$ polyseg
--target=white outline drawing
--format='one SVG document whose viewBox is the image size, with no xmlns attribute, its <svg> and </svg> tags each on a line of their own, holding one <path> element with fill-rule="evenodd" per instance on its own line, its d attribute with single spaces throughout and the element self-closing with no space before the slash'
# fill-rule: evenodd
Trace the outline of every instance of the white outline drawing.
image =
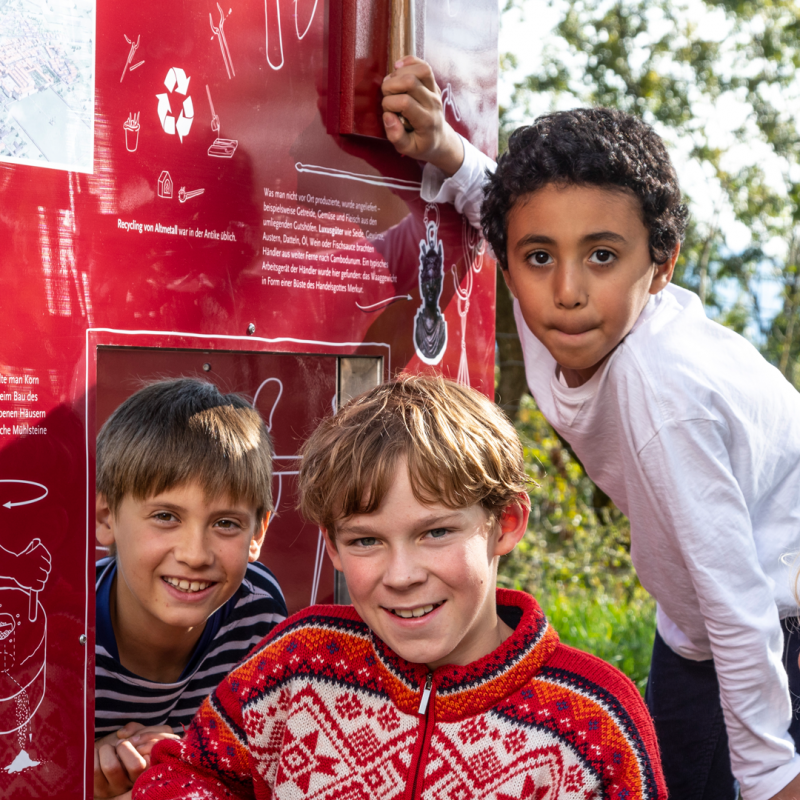
<svg viewBox="0 0 800 800">
<path fill-rule="evenodd" d="M 86 327 L 85 332 L 84 357 L 87 364 L 91 363 L 94 352 L 90 345 L 90 337 L 105 335 L 122 337 L 129 336 L 141 337 L 146 336 L 157 337 L 160 346 L 164 347 L 164 337 L 175 337 L 176 343 L 187 340 L 236 342 L 251 350 L 257 343 L 271 345 L 298 345 L 304 348 L 345 348 L 345 354 L 350 354 L 361 348 L 380 348 L 386 351 L 386 374 L 392 375 L 391 345 L 387 342 L 365 341 L 334 341 L 310 340 L 291 337 L 278 337 L 272 338 L 243 335 L 200 334 L 195 332 L 136 329 L 123 329 Z M 91 426 L 86 425 L 84 446 L 85 482 L 87 488 L 85 514 L 86 522 L 85 539 L 86 543 L 84 581 L 84 635 L 89 635 L 88 622 L 90 618 L 89 603 L 92 590 L 89 583 L 90 565 L 94 565 L 95 544 L 94 531 L 89 527 L 95 500 L 94 496 L 89 494 L 91 454 L 93 442 Z M 84 375 L 84 411 L 86 420 L 90 418 L 89 400 L 90 396 L 90 370 L 86 369 Z M 88 749 L 93 741 L 93 737 L 84 714 L 83 724 L 84 764 L 88 756 Z M 88 682 L 83 682 L 83 704 L 84 712 L 88 705 Z M 88 669 L 89 648 L 84 648 L 84 670 Z M 87 796 L 92 790 L 87 783 L 87 776 L 84 772 L 84 792 Z M 299 353 L 288 350 L 280 352 L 290 355 Z M 325 355 L 335 355 L 333 351 Z"/>
<path fill-rule="evenodd" d="M 363 312 L 368 312 L 381 309 L 400 300 L 411 300 L 414 298 L 409 294 L 404 295 L 399 295 L 387 298 L 369 305 L 363 306 L 356 300 L 355 302 L 356 307 Z"/>
<path fill-rule="evenodd" d="M 181 187 L 178 194 L 179 199 L 180 203 L 184 203 L 188 200 L 192 198 L 204 194 L 204 188 L 199 189 L 188 192 L 186 191 L 185 187 Z"/>
<path fill-rule="evenodd" d="M 418 192 L 421 188 L 421 182 L 389 177 L 385 176 L 351 172 L 328 167 L 297 162 L 295 166 L 297 172 L 316 174 L 329 177 L 353 181 L 400 190 Z"/>
<path fill-rule="evenodd" d="M 208 156 L 220 158 L 232 158 L 238 146 L 238 140 L 224 139 L 218 136 L 209 148 L 207 152 Z M 212 131 L 219 133 L 221 129 L 220 119 L 215 111 L 208 84 L 206 84 L 206 90 L 212 115 L 211 126 Z"/>
<path fill-rule="evenodd" d="M 126 148 L 128 152 L 136 152 L 138 145 L 138 140 L 140 128 L 139 117 L 140 119 L 140 111 L 135 114 L 129 113 L 128 117 L 123 126 L 125 136 Z"/>
<path fill-rule="evenodd" d="M 173 181 L 170 173 L 166 170 L 162 170 L 159 176 L 157 184 L 157 195 L 163 199 L 171 199 L 173 196 Z"/>
<path fill-rule="evenodd" d="M 45 586 L 52 567 L 52 556 L 37 536 L 19 554 L 0 547 L 0 552 L 18 559 L 28 556 L 29 566 L 37 576 L 24 578 L 18 575 L 0 573 L 0 583 L 13 585 L 0 585 L 0 694 L 0 735 L 15 733 L 20 751 L 11 763 L 1 768 L 8 773 L 17 773 L 36 766 L 40 763 L 32 759 L 25 749 L 32 740 L 31 723 L 44 698 L 46 688 L 47 618 L 38 595 Z M 48 488 L 39 482 L 3 479 L 2 483 L 17 483 L 33 485 L 44 489 L 44 494 L 29 500 L 3 504 L 6 508 L 38 502 L 48 495 Z M 10 558 L 3 559 L 7 571 Z M 27 607 L 27 619 L 22 618 Z M 25 585 L 30 580 L 34 581 L 33 585 Z"/>
<path fill-rule="evenodd" d="M 51 570 L 52 558 L 48 550 L 37 536 L 30 542 L 26 548 L 19 553 L 14 553 L 0 545 L 0 551 L 17 558 L 28 556 L 34 559 L 33 552 L 38 549 L 43 550 L 38 556 L 46 566 L 40 566 L 39 569 L 44 573 L 44 577 L 39 577 L 36 582 L 42 584 L 40 588 L 36 589 L 21 582 L 18 576 L 0 574 L 0 581 L 13 581 L 17 588 L 25 592 L 28 599 L 28 621 L 36 622 L 39 604 L 38 594 L 45 584 Z M 4 638 L 0 628 L 0 642 Z M 35 502 L 41 498 L 27 502 Z"/>
<path fill-rule="evenodd" d="M 266 422 L 267 431 L 271 433 L 273 424 L 273 417 L 279 401 L 283 393 L 283 385 L 280 379 L 272 377 L 264 380 L 259 386 L 255 393 L 252 406 L 255 408 L 257 403 L 259 394 L 265 385 L 273 382 L 278 384 L 278 394 L 274 402 L 267 421 Z M 284 458 L 296 458 L 296 456 L 292 456 Z M 279 503 L 275 502 L 276 510 Z"/>
<path fill-rule="evenodd" d="M 283 394 L 283 383 L 279 378 L 271 377 L 262 381 L 255 393 L 252 405 L 257 411 L 258 398 L 263 388 L 268 384 L 275 383 L 278 387 L 278 393 L 273 403 L 268 416 L 265 422 L 268 432 L 272 433 L 273 418 L 279 402 Z M 318 536 L 314 567 L 310 605 L 316 604 L 317 597 L 321 574 L 324 552 L 324 543 L 321 529 Z M 282 496 L 284 476 L 294 476 L 298 475 L 298 470 L 285 470 L 273 471 L 273 475 L 278 481 L 278 488 L 277 497 L 274 503 L 274 512 L 278 512 Z M 273 457 L 273 461 L 297 461 L 300 457 L 296 455 L 277 455 Z"/>
<path fill-rule="evenodd" d="M 127 72 L 132 71 L 140 66 L 144 63 L 144 60 L 132 65 L 131 63 L 134 55 L 140 44 L 140 40 L 141 36 L 139 35 L 135 43 L 124 34 L 123 35 L 126 41 L 130 46 L 130 48 L 126 62 L 120 79 L 120 83 L 122 82 Z"/>
<path fill-rule="evenodd" d="M 0 483 L 16 483 L 37 486 L 44 490 L 44 494 L 33 499 L 16 502 L 7 501 L 2 507 L 9 508 L 16 506 L 32 504 L 41 500 L 48 496 L 49 490 L 44 484 L 32 481 L 15 479 L 0 479 Z"/>
<path fill-rule="evenodd" d="M 21 661 L 17 664 L 17 628 L 32 623 L 19 620 L 20 614 L 13 615 L 4 611 L 0 616 L 0 620 L 12 619 L 10 623 L 5 620 L 3 628 L 4 635 L 0 642 L 0 674 L 14 686 L 10 694 L 0 695 L 0 736 L 17 732 L 17 739 L 21 752 L 10 765 L 3 767 L 6 772 L 19 771 L 19 761 L 27 743 L 32 738 L 29 727 L 44 698 L 46 686 L 47 617 L 40 603 L 37 599 L 38 610 L 41 614 L 41 637 Z M 5 593 L 27 594 L 23 590 L 0 586 L 0 608 L 8 608 L 12 596 Z M 28 667 L 33 666 L 34 673 L 21 684 L 14 676 L 14 670 Z M 5 721 L 10 714 L 13 721 Z M 29 766 L 37 764 L 33 761 Z"/>
<path fill-rule="evenodd" d="M 424 364 L 435 365 L 441 362 L 447 347 L 448 339 L 448 329 L 447 322 L 439 304 L 444 285 L 444 253 L 443 244 L 438 235 L 440 219 L 438 207 L 435 203 L 427 203 L 424 216 L 425 236 L 420 242 L 419 263 L 419 284 L 421 304 L 414 317 L 412 337 L 416 355 Z M 430 219 L 428 214 L 435 211 L 435 219 Z"/>
<path fill-rule="evenodd" d="M 451 268 L 457 300 L 457 309 L 461 324 L 461 348 L 458 373 L 456 381 L 466 387 L 470 387 L 466 339 L 467 317 L 470 299 L 473 288 L 473 274 L 479 274 L 483 265 L 481 258 L 485 250 L 485 242 L 478 231 L 466 222 L 462 216 L 462 248 L 466 270 L 465 278 L 466 286 L 462 291 L 459 283 L 457 266 L 454 262 Z"/>
<path fill-rule="evenodd" d="M 218 37 L 221 52 L 229 80 L 235 75 L 235 70 L 232 63 L 232 60 L 224 32 L 224 24 L 226 20 L 232 13 L 231 7 L 226 18 L 221 5 L 217 3 L 220 15 L 220 21 L 218 27 L 215 28 L 211 12 L 209 12 L 209 20 L 212 33 L 211 39 L 213 42 L 214 36 Z"/>
<path fill-rule="evenodd" d="M 446 115 L 446 110 L 448 105 L 451 107 L 454 117 L 457 122 L 461 122 L 461 114 L 456 102 L 451 84 L 448 82 L 441 95 L 441 100 L 443 107 L 443 111 Z"/>
<path fill-rule="evenodd" d="M 282 69 L 285 63 L 280 12 L 280 0 L 265 0 L 265 29 L 266 33 L 265 42 L 266 59 L 269 66 L 276 71 Z M 294 13 L 295 29 L 298 41 L 302 41 L 308 33 L 314 20 L 319 0 L 315 0 L 305 29 L 301 35 L 298 16 L 298 0 L 294 0 Z M 273 63 L 270 53 L 270 35 L 271 19 L 273 28 L 277 29 L 277 51 L 281 60 L 278 64 Z"/>
<path fill-rule="evenodd" d="M 171 67 L 165 77 L 164 84 L 169 93 L 161 93 L 156 95 L 158 102 L 158 114 L 162 129 L 169 135 L 174 135 L 177 131 L 181 144 L 184 137 L 188 135 L 194 118 L 192 98 L 187 94 L 191 78 L 187 76 L 182 68 Z M 169 98 L 173 91 L 185 96 L 177 122 L 172 113 Z"/>
</svg>

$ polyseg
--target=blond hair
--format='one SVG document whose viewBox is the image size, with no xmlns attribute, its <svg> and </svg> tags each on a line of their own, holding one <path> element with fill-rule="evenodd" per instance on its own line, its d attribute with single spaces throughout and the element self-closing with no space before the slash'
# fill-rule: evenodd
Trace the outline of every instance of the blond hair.
<svg viewBox="0 0 800 800">
<path fill-rule="evenodd" d="M 521 443 L 513 426 L 499 408 L 479 392 L 439 377 L 401 375 L 396 379 L 379 386 L 352 400 L 333 417 L 324 420 L 303 446 L 298 482 L 300 501 L 298 507 L 305 518 L 325 528 L 334 536 L 335 522 L 355 514 L 368 514 L 377 510 L 392 481 L 396 463 L 405 458 L 412 490 L 419 503 L 439 503 L 454 509 L 478 504 L 496 516 L 511 502 L 521 502 L 529 507 Z"/>
<path fill-rule="evenodd" d="M 97 437 L 96 490 L 105 497 L 111 512 L 116 514 L 125 495 L 143 500 L 191 481 L 197 481 L 209 499 L 226 494 L 235 502 L 243 501 L 254 507 L 259 525 L 272 509 L 272 444 L 263 420 L 245 399 L 235 394 L 223 394 L 212 383 L 190 378 L 153 382 L 125 400 L 106 421 Z"/>
</svg>

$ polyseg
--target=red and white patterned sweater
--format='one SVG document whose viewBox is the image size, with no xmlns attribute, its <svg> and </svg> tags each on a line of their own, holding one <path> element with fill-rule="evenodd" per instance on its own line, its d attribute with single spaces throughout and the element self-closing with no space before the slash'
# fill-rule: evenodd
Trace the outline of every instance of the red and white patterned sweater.
<svg viewBox="0 0 800 800">
<path fill-rule="evenodd" d="M 498 613 L 516 630 L 494 652 L 466 666 L 445 666 L 430 673 L 425 666 L 403 661 L 373 634 L 351 606 L 315 606 L 294 615 L 274 629 L 201 706 L 183 740 L 160 742 L 153 751 L 152 765 L 134 785 L 133 800 L 227 800 L 231 798 L 343 800 L 453 800 L 530 798 L 534 800 L 664 800 L 667 796 L 652 722 L 634 685 L 616 669 L 597 658 L 561 644 L 535 600 L 522 592 L 498 590 Z M 420 714 L 426 682 L 431 683 L 427 708 Z"/>
</svg>

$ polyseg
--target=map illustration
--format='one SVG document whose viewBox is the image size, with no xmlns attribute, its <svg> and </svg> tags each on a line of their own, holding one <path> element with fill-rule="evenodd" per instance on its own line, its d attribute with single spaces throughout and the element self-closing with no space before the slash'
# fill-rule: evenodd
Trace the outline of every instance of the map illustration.
<svg viewBox="0 0 800 800">
<path fill-rule="evenodd" d="M 0 0 L 0 161 L 87 172 L 93 171 L 95 36 L 95 0 Z"/>
</svg>

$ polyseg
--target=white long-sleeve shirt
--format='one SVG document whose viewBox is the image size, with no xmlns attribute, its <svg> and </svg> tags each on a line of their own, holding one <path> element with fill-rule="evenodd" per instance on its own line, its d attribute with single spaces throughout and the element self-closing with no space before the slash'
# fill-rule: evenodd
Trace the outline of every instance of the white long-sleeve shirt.
<svg viewBox="0 0 800 800">
<path fill-rule="evenodd" d="M 523 349 L 528 384 L 544 416 L 572 447 L 592 479 L 630 519 L 632 558 L 642 585 L 658 600 L 657 625 L 666 643 L 678 654 L 697 661 L 714 657 L 734 771 L 746 800 L 767 800 L 800 773 L 800 761 L 788 729 L 792 712 L 786 672 L 781 662 L 783 639 L 779 619 L 798 614 L 793 591 L 795 570 L 785 560 L 800 551 L 800 395 L 744 338 L 708 319 L 696 295 L 670 285 L 651 299 L 633 328 L 595 375 L 581 387 L 568 388 L 560 378 L 555 360 L 527 326 L 515 301 L 515 314 Z M 475 225 L 478 221 L 485 170 L 494 163 L 465 142 L 465 161 L 458 173 L 449 180 L 429 166 L 423 179 L 423 199 L 438 202 L 451 201 Z"/>
</svg>

